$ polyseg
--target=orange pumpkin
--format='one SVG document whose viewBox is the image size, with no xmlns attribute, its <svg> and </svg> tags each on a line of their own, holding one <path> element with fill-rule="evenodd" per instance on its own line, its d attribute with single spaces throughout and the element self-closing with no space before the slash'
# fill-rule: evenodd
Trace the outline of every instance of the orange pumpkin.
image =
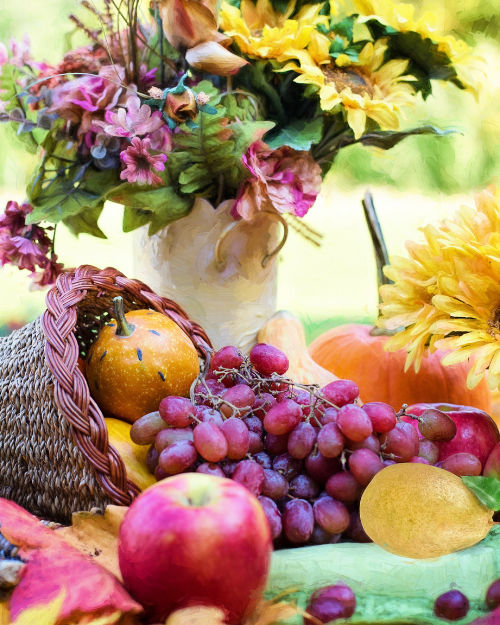
<svg viewBox="0 0 500 625">
<path fill-rule="evenodd" d="M 199 373 L 199 363 L 197 353 L 190 339 L 174 322 L 164 315 L 150 310 L 131 311 L 125 315 L 123 309 L 123 299 L 118 296 L 115 300 L 115 319 L 106 324 L 90 349 L 87 359 L 87 378 L 92 395 L 103 412 L 108 415 L 123 419 L 132 423 L 143 415 L 156 410 L 164 397 L 172 395 L 187 396 L 192 383 Z"/>
<path fill-rule="evenodd" d="M 469 390 L 466 385 L 468 367 L 467 362 L 445 367 L 441 363 L 444 354 L 440 350 L 423 358 L 418 374 L 411 367 L 405 374 L 404 370 L 406 351 L 387 352 L 383 349 L 389 337 L 382 335 L 371 335 L 373 328 L 367 325 L 349 324 L 329 330 L 313 341 L 309 348 L 309 353 L 317 363 L 340 378 L 353 380 L 360 387 L 360 396 L 364 402 L 379 401 L 386 402 L 399 411 L 403 403 L 412 404 L 421 402 L 432 403 L 449 403 L 476 407 L 489 413 L 491 409 L 491 395 L 485 379 L 473 390 Z"/>
</svg>

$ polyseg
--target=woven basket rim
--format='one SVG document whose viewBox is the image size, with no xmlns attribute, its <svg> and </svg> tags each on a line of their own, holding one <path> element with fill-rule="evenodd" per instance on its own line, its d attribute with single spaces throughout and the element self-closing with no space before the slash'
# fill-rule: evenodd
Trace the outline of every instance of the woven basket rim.
<svg viewBox="0 0 500 625">
<path fill-rule="evenodd" d="M 109 442 L 108 433 L 103 414 L 92 397 L 85 377 L 77 366 L 79 347 L 75 332 L 77 321 L 77 306 L 92 290 L 98 298 L 107 293 L 119 294 L 124 293 L 132 295 L 136 303 L 155 310 L 169 317 L 190 337 L 199 354 L 205 358 L 212 346 L 207 334 L 199 325 L 191 321 L 184 309 L 174 302 L 158 295 L 149 287 L 139 280 L 129 278 L 111 266 L 102 270 L 90 265 L 82 265 L 73 270 L 61 274 L 46 296 L 46 309 L 41 317 L 41 325 L 46 339 L 45 348 L 46 363 L 54 378 L 54 399 L 59 412 L 69 423 L 75 444 L 93 468 L 98 482 L 114 504 L 128 506 L 141 492 L 137 485 L 127 477 L 125 464 L 117 451 Z"/>
</svg>

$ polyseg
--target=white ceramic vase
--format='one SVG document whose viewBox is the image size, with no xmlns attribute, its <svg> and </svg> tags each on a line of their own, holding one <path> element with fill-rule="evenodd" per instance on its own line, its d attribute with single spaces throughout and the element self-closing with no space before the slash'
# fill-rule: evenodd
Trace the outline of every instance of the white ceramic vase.
<svg viewBox="0 0 500 625">
<path fill-rule="evenodd" d="M 287 227 L 280 215 L 259 212 L 252 222 L 236 221 L 229 215 L 234 201 L 225 201 L 215 209 L 207 200 L 197 199 L 188 216 L 170 225 L 156 235 L 149 238 L 146 227 L 137 231 L 134 240 L 135 277 L 143 281 L 159 294 L 175 301 L 183 307 L 192 319 L 204 328 L 216 349 L 233 344 L 247 354 L 256 341 L 258 332 L 275 311 L 277 292 L 277 254 L 286 239 Z"/>
</svg>

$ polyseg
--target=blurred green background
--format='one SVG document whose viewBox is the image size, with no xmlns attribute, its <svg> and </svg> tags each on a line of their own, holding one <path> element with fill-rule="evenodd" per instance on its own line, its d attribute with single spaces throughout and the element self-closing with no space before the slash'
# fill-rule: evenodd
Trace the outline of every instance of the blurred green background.
<svg viewBox="0 0 500 625">
<path fill-rule="evenodd" d="M 367 188 L 372 190 L 390 254 L 403 254 L 405 240 L 420 238 L 419 227 L 451 215 L 462 204 L 472 205 L 474 192 L 492 183 L 500 185 L 500 0 L 442 0 L 436 4 L 446 10 L 446 29 L 475 47 L 475 53 L 485 58 L 486 78 L 477 98 L 449 84 L 433 83 L 433 94 L 407 121 L 423 119 L 442 128 L 453 128 L 456 134 L 442 138 L 418 137 L 407 139 L 388 153 L 353 145 L 341 152 L 324 186 L 323 199 L 306 218 L 307 223 L 324 234 L 323 245 L 318 249 L 292 232 L 279 261 L 279 307 L 291 310 L 304 321 L 309 340 L 328 328 L 345 321 L 368 322 L 376 317 L 378 300 L 374 257 L 360 202 Z M 83 42 L 72 37 L 72 26 L 66 15 L 79 10 L 77 0 L 46 0 L 42 3 L 31 0 L 3 0 L 0 6 L 0 40 L 7 43 L 10 37 L 19 38 L 28 32 L 36 60 L 57 61 L 71 42 L 72 46 Z M 102 267 L 112 265 L 133 278 L 132 237 L 121 232 L 122 208 L 109 203 L 99 222 L 108 239 L 103 241 L 85 235 L 75 238 L 61 224 L 57 234 L 57 254 L 68 267 L 86 263 Z M 29 273 L 6 267 L 0 270 L 0 334 L 9 324 L 29 321 L 44 309 L 44 292 L 29 292 Z M 0 129 L 0 211 L 9 199 L 23 201 L 26 182 L 36 158 L 26 152 L 12 129 L 2 125 Z"/>
</svg>

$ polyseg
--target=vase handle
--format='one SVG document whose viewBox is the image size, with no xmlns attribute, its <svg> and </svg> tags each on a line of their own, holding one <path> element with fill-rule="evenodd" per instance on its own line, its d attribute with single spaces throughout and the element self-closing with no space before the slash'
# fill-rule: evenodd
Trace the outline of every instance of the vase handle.
<svg viewBox="0 0 500 625">
<path fill-rule="evenodd" d="M 261 263 L 263 268 L 265 268 L 268 262 L 279 253 L 284 246 L 288 237 L 288 224 L 282 216 L 281 214 L 268 211 L 261 211 L 264 213 L 277 220 L 283 226 L 284 232 L 281 240 L 274 250 L 267 252 Z M 242 222 L 236 221 L 227 226 L 222 232 L 218 239 L 214 249 L 214 257 L 217 268 L 220 272 L 224 269 L 226 261 L 222 258 L 222 246 L 227 236 Z"/>
</svg>

